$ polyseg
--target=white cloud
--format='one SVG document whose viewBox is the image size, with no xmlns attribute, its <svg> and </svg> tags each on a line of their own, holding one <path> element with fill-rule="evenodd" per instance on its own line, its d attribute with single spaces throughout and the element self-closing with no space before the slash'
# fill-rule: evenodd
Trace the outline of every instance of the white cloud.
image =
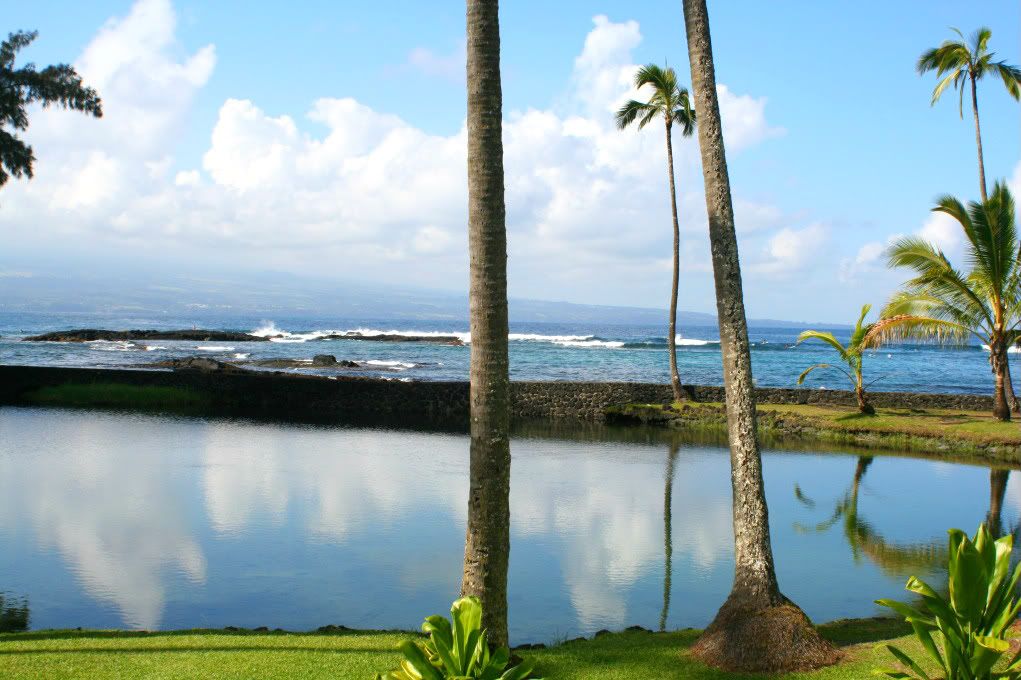
<svg viewBox="0 0 1021 680">
<path fill-rule="evenodd" d="M 932 212 L 915 235 L 933 244 L 950 256 L 957 253 L 963 237 L 961 224 L 952 217 L 942 212 Z"/>
<path fill-rule="evenodd" d="M 765 248 L 764 259 L 754 263 L 750 266 L 751 271 L 774 276 L 783 277 L 800 272 L 808 265 L 818 262 L 821 252 L 829 237 L 829 229 L 821 223 L 813 223 L 801 229 L 784 228 L 774 234 L 768 241 Z"/>
<path fill-rule="evenodd" d="M 13 226 L 30 220 L 68 245 L 79 242 L 179 255 L 227 248 L 255 267 L 388 280 L 392 283 L 461 288 L 467 277 L 465 127 L 450 135 L 430 134 L 389 113 L 377 111 L 349 97 L 318 99 L 303 116 L 265 109 L 256 101 L 234 97 L 222 103 L 199 168 L 176 168 L 175 147 L 196 91 L 208 81 L 216 61 L 213 45 L 182 56 L 176 40 L 174 11 L 168 0 L 139 0 L 126 17 L 106 23 L 76 62 L 88 82 L 100 89 L 107 116 L 98 121 L 61 111 L 37 111 L 31 132 L 40 159 L 37 179 L 5 187 L 0 238 L 15 239 Z M 670 223 L 662 129 L 617 131 L 612 111 L 633 92 L 634 52 L 642 38 L 636 21 L 617 23 L 598 15 L 576 61 L 564 98 L 553 108 L 508 112 L 504 130 L 510 264 L 513 295 L 548 295 L 548 290 L 583 290 L 610 277 L 630 280 L 649 290 L 667 289 Z M 706 271 L 709 262 L 696 141 L 677 137 L 674 144 L 687 271 Z M 765 119 L 766 99 L 732 92 L 721 84 L 720 97 L 729 151 L 735 152 L 783 132 Z M 737 197 L 744 235 L 778 226 L 778 210 Z M 445 59 L 418 49 L 409 59 L 424 69 L 440 69 Z"/>
<path fill-rule="evenodd" d="M 463 83 L 466 75 L 466 44 L 462 41 L 456 50 L 449 54 L 442 54 L 426 47 L 417 47 L 409 52 L 406 63 L 408 67 L 425 75 L 433 77 L 437 77 L 456 82 Z"/>
</svg>

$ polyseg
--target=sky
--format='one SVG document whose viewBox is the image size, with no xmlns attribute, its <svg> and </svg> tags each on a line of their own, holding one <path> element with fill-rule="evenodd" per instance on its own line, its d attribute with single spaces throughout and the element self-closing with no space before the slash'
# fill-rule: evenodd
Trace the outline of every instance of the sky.
<svg viewBox="0 0 1021 680">
<path fill-rule="evenodd" d="M 340 295 L 346 280 L 464 292 L 467 280 L 464 54 L 464 4 L 456 1 L 371 3 L 309 0 L 291 6 L 252 0 L 94 0 L 88 3 L 39 0 L 4 8 L 8 28 L 41 32 L 19 63 L 71 62 L 103 98 L 105 115 L 100 121 L 62 110 L 33 110 L 26 137 L 38 157 L 33 181 L 13 181 L 0 191 L 0 279 L 56 270 L 122 270 L 143 286 L 163 272 L 278 272 L 336 278 Z M 968 201 L 978 196 L 974 127 L 968 109 L 961 121 L 953 92 L 931 108 L 932 74 L 920 78 L 913 69 L 919 53 L 952 36 L 949 27 L 992 29 L 991 49 L 1012 64 L 1021 63 L 1021 10 L 1014 0 L 964 4 L 934 0 L 763 3 L 710 1 L 714 52 L 749 317 L 853 322 L 864 302 L 880 306 L 904 277 L 885 268 L 883 250 L 897 235 L 921 234 L 959 258 L 962 240 L 953 222 L 929 212 L 937 196 L 950 193 Z M 514 297 L 665 308 L 669 294 L 671 234 L 663 128 L 616 131 L 612 111 L 637 94 L 630 85 L 637 65 L 652 62 L 674 66 L 682 83 L 690 82 L 680 1 L 516 0 L 501 7 L 510 296 Z M 682 239 L 680 308 L 712 313 L 715 304 L 697 140 L 677 135 L 675 145 Z M 986 80 L 979 89 L 987 177 L 1021 188 L 1021 110 L 998 81 Z"/>
</svg>

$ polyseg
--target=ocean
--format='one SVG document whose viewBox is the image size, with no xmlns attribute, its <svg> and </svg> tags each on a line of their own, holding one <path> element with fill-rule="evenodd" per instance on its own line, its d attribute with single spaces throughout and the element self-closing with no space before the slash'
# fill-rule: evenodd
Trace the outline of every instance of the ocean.
<svg viewBox="0 0 1021 680">
<path fill-rule="evenodd" d="M 268 359 L 294 359 L 310 365 L 285 370 L 328 375 L 360 375 L 396 380 L 466 380 L 468 375 L 470 347 L 420 342 L 380 342 L 323 338 L 328 335 L 356 331 L 364 335 L 391 333 L 425 336 L 455 336 L 470 343 L 467 321 L 417 321 L 382 319 L 216 317 L 206 313 L 190 318 L 141 313 L 91 314 L 0 313 L 0 364 L 113 368 L 140 368 L 166 359 L 203 356 L 223 361 L 250 362 Z M 510 346 L 511 374 L 513 380 L 669 382 L 666 326 L 535 322 L 511 324 Z M 867 353 L 864 371 L 871 390 L 950 393 L 991 394 L 993 383 L 986 351 L 978 344 L 950 347 L 916 343 L 897 343 Z M 816 340 L 794 346 L 799 329 L 751 326 L 753 376 L 758 386 L 794 387 L 799 373 L 812 364 L 839 362 L 835 352 Z M 28 335 L 75 328 L 130 329 L 202 329 L 242 331 L 275 338 L 269 342 L 191 342 L 177 341 L 54 343 L 22 342 Z M 709 385 L 723 383 L 718 331 L 715 326 L 682 327 L 678 340 L 678 359 L 682 382 Z M 849 380 L 835 368 L 813 371 L 804 386 L 815 389 L 847 389 Z M 313 368 L 310 359 L 320 353 L 359 364 L 349 368 Z M 850 328 L 818 329 L 831 331 L 845 342 Z M 1011 366 L 1016 384 L 1021 356 Z"/>
</svg>

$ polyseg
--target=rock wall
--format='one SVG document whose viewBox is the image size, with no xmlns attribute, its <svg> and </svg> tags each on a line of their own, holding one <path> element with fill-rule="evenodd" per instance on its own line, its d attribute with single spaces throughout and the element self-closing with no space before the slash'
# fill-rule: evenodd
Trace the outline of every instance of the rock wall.
<svg viewBox="0 0 1021 680">
<path fill-rule="evenodd" d="M 60 368 L 54 367 L 0 366 L 0 403 L 13 404 L 22 402 L 25 394 L 42 387 L 69 384 L 115 384 L 173 387 L 195 390 L 208 397 L 210 413 L 245 414 L 303 420 L 324 419 L 400 423 L 408 422 L 465 425 L 468 414 L 468 386 L 466 382 L 404 382 L 362 378 L 332 379 L 283 373 L 255 372 L 222 373 L 216 372 Z M 672 399 L 669 385 L 639 383 L 547 382 L 513 382 L 512 387 L 512 408 L 515 419 L 541 419 L 602 420 L 606 407 L 630 403 L 667 403 Z M 992 396 L 974 395 L 873 392 L 870 399 L 877 407 L 940 408 L 984 411 L 992 408 Z M 756 397 L 762 403 L 854 405 L 853 393 L 842 391 L 775 388 L 759 388 Z M 689 395 L 697 401 L 723 402 L 723 387 L 686 386 Z"/>
</svg>

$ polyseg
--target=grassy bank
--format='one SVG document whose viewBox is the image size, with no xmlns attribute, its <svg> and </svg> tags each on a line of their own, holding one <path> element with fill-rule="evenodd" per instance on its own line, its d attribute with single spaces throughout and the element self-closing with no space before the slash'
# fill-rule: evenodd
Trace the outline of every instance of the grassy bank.
<svg viewBox="0 0 1021 680">
<path fill-rule="evenodd" d="M 993 461 L 1016 462 L 1021 460 L 1021 424 L 997 421 L 989 413 L 946 409 L 920 408 L 878 408 L 874 416 L 862 415 L 854 407 L 823 405 L 788 404 L 758 404 L 759 430 L 764 440 L 778 442 L 791 439 L 812 440 L 870 448 L 901 449 L 940 455 L 969 456 Z M 726 415 L 722 404 L 684 402 L 670 406 L 658 404 L 629 404 L 608 409 L 608 420 L 620 423 L 632 422 L 698 431 L 713 430 L 725 432 Z"/>
<path fill-rule="evenodd" d="M 0 635 L 0 678 L 152 678 L 295 678 L 368 679 L 376 672 L 396 667 L 399 657 L 394 649 L 409 633 L 349 631 L 305 634 L 240 631 L 186 631 L 175 633 L 152 633 L 63 631 Z M 665 633 L 633 630 L 565 643 L 543 649 L 520 650 L 521 654 L 537 661 L 537 670 L 548 680 L 647 680 L 651 678 L 676 678 L 684 680 L 715 680 L 733 676 L 707 668 L 687 657 L 687 651 L 699 633 L 693 630 Z M 888 665 L 888 653 L 875 647 L 875 641 L 905 634 L 903 623 L 873 619 L 831 623 L 821 627 L 821 633 L 843 649 L 846 658 L 839 665 L 818 671 L 770 677 L 811 680 L 838 680 L 868 678 L 875 667 Z M 914 652 L 913 640 L 903 639 L 897 643 Z"/>
</svg>

